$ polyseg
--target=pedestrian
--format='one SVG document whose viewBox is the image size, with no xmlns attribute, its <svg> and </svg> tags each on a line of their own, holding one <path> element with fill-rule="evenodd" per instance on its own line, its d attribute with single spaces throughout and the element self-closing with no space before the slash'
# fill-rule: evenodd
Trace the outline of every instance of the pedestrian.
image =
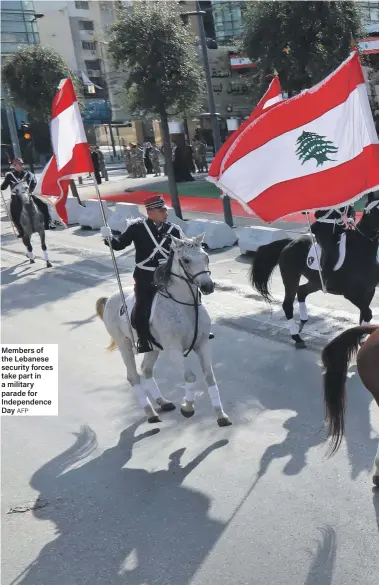
<svg viewBox="0 0 379 585">
<path fill-rule="evenodd" d="M 132 147 L 131 142 L 125 149 L 125 164 L 128 175 L 129 176 L 133 176 L 133 165 L 131 153 Z"/>
<path fill-rule="evenodd" d="M 104 155 L 99 146 L 96 146 L 95 150 L 98 156 L 100 169 L 101 171 L 102 176 L 107 182 L 108 178 L 108 175 L 107 170 L 105 164 L 105 160 Z"/>
<path fill-rule="evenodd" d="M 146 174 L 148 175 L 153 173 L 153 167 L 151 159 L 152 146 L 150 142 L 147 142 L 145 146 L 144 153 L 144 162 L 146 170 Z"/>
<path fill-rule="evenodd" d="M 191 143 L 187 141 L 186 142 L 186 150 L 188 165 L 189 169 L 191 173 L 195 173 L 196 171 L 194 161 L 193 152 L 193 148 Z"/>
<path fill-rule="evenodd" d="M 18 232 L 18 236 L 16 237 L 22 238 L 24 234 L 20 222 L 20 218 L 22 210 L 22 205 L 19 199 L 15 194 L 13 190 L 16 185 L 24 181 L 27 183 L 30 192 L 33 193 L 37 184 L 34 174 L 29 171 L 24 171 L 24 163 L 22 159 L 16 157 L 13 161 L 11 170 L 7 172 L 1 185 L 1 191 L 11 187 L 11 195 L 10 212 L 12 220 Z M 44 224 L 45 230 L 56 229 L 56 227 L 52 221 L 47 204 L 37 197 L 32 195 L 32 198 L 39 210 L 43 214 L 44 220 Z"/>
<path fill-rule="evenodd" d="M 98 154 L 95 148 L 96 147 L 91 146 L 90 149 L 91 156 L 94 168 L 94 172 L 97 183 L 97 184 L 101 184 L 102 182 L 100 171 L 100 163 Z"/>
<path fill-rule="evenodd" d="M 175 179 L 176 183 L 193 181 L 195 180 L 191 175 L 186 154 L 185 148 L 179 144 L 173 142 L 173 163 Z"/>
<path fill-rule="evenodd" d="M 160 158 L 160 149 L 157 148 L 155 144 L 153 144 L 152 147 L 150 155 L 152 165 L 154 174 L 155 178 L 156 177 L 161 175 Z"/>
</svg>

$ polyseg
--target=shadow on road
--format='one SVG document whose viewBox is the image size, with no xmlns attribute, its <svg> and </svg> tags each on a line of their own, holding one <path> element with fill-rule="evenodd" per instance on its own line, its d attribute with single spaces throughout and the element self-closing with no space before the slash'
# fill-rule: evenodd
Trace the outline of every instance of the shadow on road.
<svg viewBox="0 0 379 585">
<path fill-rule="evenodd" d="M 224 530 L 224 524 L 209 517 L 210 500 L 205 496 L 182 485 L 185 478 L 215 450 L 229 444 L 226 440 L 213 443 L 185 467 L 181 467 L 180 462 L 185 449 L 177 449 L 169 458 L 168 469 L 149 473 L 145 470 L 126 467 L 132 458 L 133 445 L 142 440 L 152 440 L 158 429 L 134 436 L 141 420 L 121 433 L 118 444 L 87 463 L 83 460 L 96 450 L 96 436 L 89 427 L 82 428 L 73 446 L 38 470 L 31 479 L 31 485 L 49 505 L 33 512 L 38 519 L 53 522 L 56 528 L 57 537 L 44 547 L 36 559 L 24 572 L 18 583 L 25 585 L 71 585 L 78 582 L 94 585 L 165 585 L 169 583 L 187 585 Z"/>
<path fill-rule="evenodd" d="M 322 537 L 318 543 L 316 553 L 312 562 L 304 585 L 331 585 L 333 581 L 333 575 L 335 567 L 336 555 L 337 547 L 335 530 L 329 526 L 320 529 Z"/>
</svg>

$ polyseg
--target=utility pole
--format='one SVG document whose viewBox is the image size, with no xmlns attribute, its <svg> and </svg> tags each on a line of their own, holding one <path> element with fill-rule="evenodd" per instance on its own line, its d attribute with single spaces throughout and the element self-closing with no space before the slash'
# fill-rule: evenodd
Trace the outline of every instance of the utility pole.
<svg viewBox="0 0 379 585">
<path fill-rule="evenodd" d="M 213 90 L 207 48 L 203 18 L 205 11 L 200 11 L 200 6 L 198 1 L 196 1 L 196 11 L 190 11 L 181 14 L 186 15 L 197 15 L 199 29 L 202 54 L 204 65 L 204 69 L 206 81 L 208 97 L 209 113 L 211 120 L 212 131 L 214 144 L 215 153 L 221 148 L 221 135 L 217 117 L 215 100 Z M 231 227 L 233 227 L 233 219 L 231 211 L 230 198 L 225 194 L 222 200 L 223 202 L 224 216 L 225 222 Z"/>
</svg>

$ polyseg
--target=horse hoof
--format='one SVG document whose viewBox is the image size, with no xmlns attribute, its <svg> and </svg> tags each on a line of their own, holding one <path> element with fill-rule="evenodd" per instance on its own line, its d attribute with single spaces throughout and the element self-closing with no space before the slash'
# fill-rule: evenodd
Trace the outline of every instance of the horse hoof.
<svg viewBox="0 0 379 585">
<path fill-rule="evenodd" d="M 160 410 L 163 412 L 167 412 L 175 410 L 176 408 L 175 404 L 171 402 L 167 402 L 169 403 L 165 403 L 160 406 Z"/>
<path fill-rule="evenodd" d="M 193 411 L 189 411 L 185 410 L 182 408 L 181 409 L 181 414 L 186 418 L 191 418 L 194 414 L 194 409 Z"/>
<path fill-rule="evenodd" d="M 34 259 L 30 259 L 30 264 L 36 263 L 35 262 L 35 260 Z"/>
<path fill-rule="evenodd" d="M 148 418 L 148 423 L 150 424 L 161 423 L 162 421 L 158 415 L 156 415 Z"/>
<path fill-rule="evenodd" d="M 306 349 L 307 347 L 304 341 L 299 341 L 301 342 L 296 342 L 295 344 L 295 348 L 298 349 Z"/>
<path fill-rule="evenodd" d="M 224 418 L 219 418 L 217 421 L 218 426 L 220 427 L 224 427 L 231 426 L 232 424 L 232 423 L 228 417 L 222 417 Z"/>
<path fill-rule="evenodd" d="M 375 474 L 372 479 L 373 480 L 373 484 L 377 487 L 379 488 L 379 475 Z"/>
<path fill-rule="evenodd" d="M 52 265 L 49 261 L 48 263 L 47 261 L 46 266 L 48 268 L 52 267 Z"/>
</svg>

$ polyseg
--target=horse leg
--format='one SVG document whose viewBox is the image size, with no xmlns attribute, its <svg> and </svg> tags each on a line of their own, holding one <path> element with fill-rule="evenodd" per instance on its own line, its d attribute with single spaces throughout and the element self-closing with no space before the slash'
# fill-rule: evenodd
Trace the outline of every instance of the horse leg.
<svg viewBox="0 0 379 585">
<path fill-rule="evenodd" d="M 22 241 L 25 246 L 27 249 L 27 254 L 26 254 L 30 261 L 30 264 L 35 263 L 33 249 L 31 243 L 30 236 L 23 235 L 25 236 L 22 237 Z"/>
<path fill-rule="evenodd" d="M 43 251 L 44 259 L 46 262 L 46 266 L 48 267 L 52 267 L 52 265 L 49 260 L 48 255 L 48 253 L 45 238 L 45 232 L 43 229 L 39 231 L 40 241 L 41 239 L 41 247 Z"/>
<path fill-rule="evenodd" d="M 296 349 L 302 349 L 307 346 L 299 334 L 300 332 L 299 327 L 293 318 L 294 314 L 294 302 L 299 289 L 299 285 L 301 276 L 300 272 L 294 271 L 292 267 L 285 267 L 280 264 L 280 269 L 283 282 L 285 289 L 285 297 L 282 306 L 287 319 L 290 333 L 292 338 L 295 342 Z"/>
<path fill-rule="evenodd" d="M 320 284 L 316 281 L 308 281 L 306 284 L 299 286 L 298 290 L 297 297 L 299 304 L 300 324 L 299 331 L 300 334 L 303 329 L 304 325 L 308 322 L 308 314 L 306 304 L 306 299 L 308 295 L 313 293 L 321 289 Z"/>
<path fill-rule="evenodd" d="M 208 389 L 208 392 L 212 405 L 217 417 L 217 422 L 220 427 L 230 426 L 232 423 L 226 413 L 224 412 L 220 397 L 217 383 L 215 378 L 212 364 L 211 351 L 210 345 L 208 339 L 193 350 L 198 355 L 200 362 L 206 381 Z"/>
<path fill-rule="evenodd" d="M 158 405 L 162 411 L 171 411 L 176 408 L 174 404 L 170 401 L 164 398 L 153 376 L 153 369 L 159 355 L 159 351 L 154 351 L 145 354 L 141 366 L 142 374 L 145 378 L 142 384 L 145 390 L 149 393 L 152 398 Z"/>
<path fill-rule="evenodd" d="M 366 325 L 370 324 L 373 314 L 372 316 L 372 311 L 370 307 L 372 300 L 375 294 L 375 288 L 371 291 L 369 291 L 362 302 L 363 303 L 365 304 L 360 309 L 360 325 Z"/>
<path fill-rule="evenodd" d="M 181 351 L 172 349 L 168 351 L 169 353 L 170 360 L 177 366 L 181 368 L 184 372 L 185 386 L 185 395 L 182 403 L 181 404 L 181 413 L 185 418 L 189 418 L 193 416 L 195 412 L 194 403 L 195 403 L 196 381 L 196 376 L 192 370 L 186 365 L 187 363 Z"/>
<path fill-rule="evenodd" d="M 376 455 L 375 460 L 375 469 L 374 474 L 372 479 L 375 486 L 379 487 L 379 441 Z"/>
<path fill-rule="evenodd" d="M 148 418 L 148 423 L 155 423 L 162 422 L 158 414 L 154 409 L 150 401 L 146 395 L 145 389 L 141 383 L 141 379 L 138 373 L 131 340 L 124 336 L 121 331 L 112 331 L 112 336 L 118 347 L 127 370 L 127 380 L 131 385 L 140 405 L 145 412 Z"/>
</svg>

